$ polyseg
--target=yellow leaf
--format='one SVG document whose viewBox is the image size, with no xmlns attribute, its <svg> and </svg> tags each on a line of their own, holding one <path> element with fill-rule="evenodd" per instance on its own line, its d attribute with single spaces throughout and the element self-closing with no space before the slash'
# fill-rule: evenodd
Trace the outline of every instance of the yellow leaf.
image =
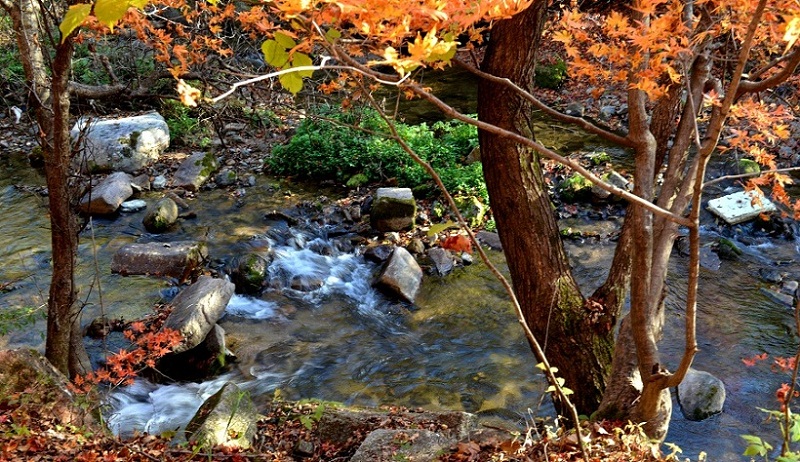
<svg viewBox="0 0 800 462">
<path fill-rule="evenodd" d="M 114 25 L 125 15 L 129 7 L 129 1 L 109 0 L 97 0 L 94 6 L 94 13 L 98 20 L 100 22 L 113 30 Z"/>
<path fill-rule="evenodd" d="M 70 6 L 59 27 L 62 34 L 62 43 L 75 29 L 81 25 L 91 12 L 92 4 L 78 4 Z"/>
<path fill-rule="evenodd" d="M 796 16 L 788 21 L 783 39 L 783 40 L 787 41 L 787 45 L 784 54 L 788 53 L 800 36 L 800 16 Z"/>
</svg>

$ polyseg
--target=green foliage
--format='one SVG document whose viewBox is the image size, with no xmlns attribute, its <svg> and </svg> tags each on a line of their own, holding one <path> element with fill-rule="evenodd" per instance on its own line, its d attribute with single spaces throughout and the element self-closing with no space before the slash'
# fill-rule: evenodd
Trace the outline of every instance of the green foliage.
<svg viewBox="0 0 800 462">
<path fill-rule="evenodd" d="M 170 136 L 173 143 L 179 145 L 204 147 L 204 140 L 207 140 L 210 131 L 206 124 L 201 121 L 198 109 L 188 107 L 175 100 L 164 100 L 162 108 L 162 112 L 170 131 Z"/>
<path fill-rule="evenodd" d="M 567 66 L 563 60 L 559 59 L 552 65 L 537 65 L 534 78 L 534 82 L 537 87 L 552 89 L 559 89 L 568 77 Z"/>
<path fill-rule="evenodd" d="M 343 183 L 359 175 L 358 182 L 363 185 L 364 180 L 378 182 L 393 178 L 400 186 L 409 187 L 424 195 L 435 194 L 435 186 L 426 171 L 409 157 L 396 142 L 381 135 L 387 132 L 385 123 L 374 110 L 367 109 L 344 111 L 337 107 L 323 107 L 302 122 L 288 144 L 276 147 L 267 162 L 268 167 L 274 174 L 295 176 L 312 180 L 335 180 Z M 436 170 L 451 193 L 478 195 L 486 202 L 488 196 L 484 182 L 480 163 L 464 165 L 464 159 L 477 144 L 477 129 L 466 124 L 454 122 L 437 122 L 431 125 L 425 124 L 413 125 L 397 124 L 398 132 L 419 156 L 431 164 Z"/>
<path fill-rule="evenodd" d="M 293 38 L 281 32 L 276 32 L 273 39 L 265 41 L 262 45 L 262 51 L 265 57 L 265 61 L 274 67 L 282 70 L 300 67 L 313 66 L 313 60 L 306 54 L 297 51 L 291 52 L 297 44 Z M 313 70 L 303 70 L 295 72 L 289 72 L 279 76 L 279 81 L 284 88 L 293 94 L 297 94 L 302 89 L 304 77 L 311 77 Z"/>
</svg>

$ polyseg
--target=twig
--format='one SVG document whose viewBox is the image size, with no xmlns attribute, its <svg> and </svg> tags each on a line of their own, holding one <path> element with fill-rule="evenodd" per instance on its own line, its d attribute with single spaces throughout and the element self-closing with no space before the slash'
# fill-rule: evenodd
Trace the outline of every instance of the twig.
<svg viewBox="0 0 800 462">
<path fill-rule="evenodd" d="M 728 180 L 732 180 L 751 177 L 768 174 L 775 173 L 783 173 L 787 172 L 800 171 L 800 167 L 790 167 L 788 168 L 776 169 L 765 171 L 732 175 L 727 175 L 713 179 L 708 181 L 703 184 L 703 188 L 705 188 L 724 181 Z"/>
</svg>

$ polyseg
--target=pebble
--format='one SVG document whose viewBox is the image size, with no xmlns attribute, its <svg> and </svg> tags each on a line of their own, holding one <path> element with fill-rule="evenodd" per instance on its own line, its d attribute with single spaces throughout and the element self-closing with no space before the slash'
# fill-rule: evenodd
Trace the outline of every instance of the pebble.
<svg viewBox="0 0 800 462">
<path fill-rule="evenodd" d="M 151 186 L 153 190 L 161 190 L 165 188 L 167 183 L 167 178 L 163 175 L 157 175 L 153 180 Z"/>
</svg>

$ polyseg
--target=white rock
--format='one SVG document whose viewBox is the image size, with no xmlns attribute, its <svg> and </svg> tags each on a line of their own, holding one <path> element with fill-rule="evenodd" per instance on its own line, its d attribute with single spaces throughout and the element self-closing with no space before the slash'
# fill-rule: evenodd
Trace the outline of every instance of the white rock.
<svg viewBox="0 0 800 462">
<path fill-rule="evenodd" d="M 120 212 L 130 213 L 139 211 L 145 209 L 147 205 L 146 201 L 139 199 L 135 199 L 137 200 L 132 200 L 124 202 L 120 205 Z"/>
<path fill-rule="evenodd" d="M 708 210 L 724 219 L 729 224 L 733 225 L 747 221 L 756 217 L 761 213 L 772 212 L 776 210 L 775 206 L 765 197 L 761 197 L 760 200 L 753 200 L 758 197 L 756 192 L 743 191 L 708 201 Z"/>
</svg>

